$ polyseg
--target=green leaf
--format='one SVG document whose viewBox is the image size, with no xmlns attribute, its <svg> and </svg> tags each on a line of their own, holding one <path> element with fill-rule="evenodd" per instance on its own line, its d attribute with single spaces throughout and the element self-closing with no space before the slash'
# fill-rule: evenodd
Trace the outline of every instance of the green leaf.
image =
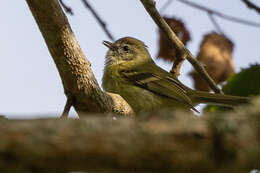
<svg viewBox="0 0 260 173">
<path fill-rule="evenodd" d="M 252 64 L 254 65 L 250 65 L 250 67 L 242 69 L 241 70 L 240 72 L 229 77 L 226 84 L 222 87 L 222 91 L 226 94 L 230 95 L 243 96 L 253 96 L 260 95 L 260 65 L 258 64 Z M 208 112 L 214 112 L 230 110 L 230 108 L 226 108 L 219 106 L 215 106 L 209 105 L 205 107 L 203 111 Z"/>
</svg>

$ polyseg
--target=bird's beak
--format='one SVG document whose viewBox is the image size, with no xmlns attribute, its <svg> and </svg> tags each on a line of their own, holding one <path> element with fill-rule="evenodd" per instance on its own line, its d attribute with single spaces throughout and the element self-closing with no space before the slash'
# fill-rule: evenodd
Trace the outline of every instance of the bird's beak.
<svg viewBox="0 0 260 173">
<path fill-rule="evenodd" d="M 112 50 L 115 50 L 116 48 L 116 46 L 112 43 L 108 41 L 103 41 L 103 44 L 107 47 Z"/>
</svg>

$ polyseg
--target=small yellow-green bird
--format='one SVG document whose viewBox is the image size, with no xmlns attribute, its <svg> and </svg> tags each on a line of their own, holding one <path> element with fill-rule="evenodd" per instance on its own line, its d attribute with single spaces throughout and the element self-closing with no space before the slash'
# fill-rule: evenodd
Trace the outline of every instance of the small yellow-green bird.
<svg viewBox="0 0 260 173">
<path fill-rule="evenodd" d="M 124 37 L 112 43 L 104 40 L 103 44 L 109 48 L 106 56 L 104 73 L 102 81 L 102 85 L 105 91 L 119 94 L 127 101 L 136 113 L 143 111 L 151 111 L 164 108 L 175 109 L 190 109 L 198 111 L 193 107 L 200 103 L 205 103 L 221 105 L 231 107 L 248 102 L 248 98 L 244 97 L 207 93 L 209 92 L 196 91 L 189 88 L 182 83 L 170 73 L 157 66 L 151 57 L 145 45 L 142 41 L 129 37 Z"/>
</svg>

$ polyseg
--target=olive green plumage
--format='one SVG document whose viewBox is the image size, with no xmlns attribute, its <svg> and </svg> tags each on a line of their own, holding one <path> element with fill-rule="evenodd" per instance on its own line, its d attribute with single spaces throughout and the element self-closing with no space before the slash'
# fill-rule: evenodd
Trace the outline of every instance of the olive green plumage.
<svg viewBox="0 0 260 173">
<path fill-rule="evenodd" d="M 131 106 L 135 112 L 146 111 L 150 111 L 163 108 L 178 109 L 191 109 L 196 111 L 195 106 L 200 103 L 209 103 L 218 104 L 226 106 L 235 106 L 235 105 L 248 102 L 248 98 L 244 97 L 230 96 L 218 94 L 213 94 L 205 92 L 195 91 L 187 87 L 171 74 L 156 65 L 152 59 L 145 45 L 142 41 L 129 37 L 118 39 L 114 44 L 104 40 L 104 44 L 109 48 L 106 58 L 104 73 L 102 81 L 102 85 L 105 91 L 116 93 L 122 96 Z"/>
</svg>

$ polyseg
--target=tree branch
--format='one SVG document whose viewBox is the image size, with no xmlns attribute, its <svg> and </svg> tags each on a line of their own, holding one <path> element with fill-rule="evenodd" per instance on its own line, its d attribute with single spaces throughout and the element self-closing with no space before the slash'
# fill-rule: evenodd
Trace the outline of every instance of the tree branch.
<svg viewBox="0 0 260 173">
<path fill-rule="evenodd" d="M 86 8 L 88 8 L 98 22 L 106 34 L 109 38 L 110 39 L 113 41 L 115 41 L 114 37 L 113 36 L 109 30 L 107 28 L 106 24 L 92 7 L 88 2 L 87 0 L 82 0 L 82 1 Z"/>
<path fill-rule="evenodd" d="M 249 26 L 260 27 L 260 23 L 253 22 L 230 16 L 227 15 L 214 10 L 201 5 L 197 4 L 196 3 L 185 0 L 177 0 L 180 2 L 190 6 L 199 10 L 206 11 L 204 12 L 210 13 L 219 17 L 230 21 L 239 23 L 249 25 Z"/>
<path fill-rule="evenodd" d="M 166 9 L 173 1 L 174 0 L 168 0 L 159 10 L 160 14 L 162 14 Z"/>
<path fill-rule="evenodd" d="M 73 15 L 73 13 L 72 9 L 63 2 L 63 0 L 59 0 L 60 3 L 65 10 L 65 12 L 69 13 L 69 14 Z"/>
<path fill-rule="evenodd" d="M 170 72 L 176 77 L 178 77 L 180 74 L 180 70 L 183 63 L 185 59 L 186 58 L 176 58 L 176 59 L 173 63 L 173 64 L 172 68 Z"/>
<path fill-rule="evenodd" d="M 215 27 L 217 32 L 220 34 L 225 35 L 223 31 L 217 22 L 212 13 L 208 13 L 208 15 L 211 21 Z"/>
<path fill-rule="evenodd" d="M 106 24 L 101 18 L 91 5 L 89 4 L 87 0 L 82 0 L 82 1 L 86 8 L 88 8 L 92 14 L 98 22 L 103 30 L 110 40 L 114 41 L 114 38 L 110 31 L 108 30 Z M 73 13 L 72 9 L 63 2 L 63 0 L 59 0 L 60 3 L 65 10 L 65 12 L 69 13 L 69 14 L 73 15 Z"/>
<path fill-rule="evenodd" d="M 69 114 L 69 112 L 71 108 L 73 105 L 74 100 L 73 97 L 68 95 L 67 98 L 67 100 L 62 114 L 60 118 L 67 118 Z"/>
<path fill-rule="evenodd" d="M 84 55 L 72 31 L 67 19 L 60 6 L 57 0 L 26 0 L 43 36 L 54 61 L 59 72 L 66 95 L 74 98 L 73 105 L 79 116 L 85 112 L 114 112 L 123 115 L 129 115 L 133 113 L 131 107 L 125 102 L 123 98 L 118 95 L 103 92 L 100 88 L 91 70 L 90 63 Z"/>
<path fill-rule="evenodd" d="M 116 121 L 109 120 L 98 115 L 93 115 L 93 117 L 84 117 L 80 121 L 71 119 L 63 120 L 46 119 L 36 120 L 8 120 L 0 119 L 0 168 L 1 172 L 23 173 L 32 171 L 40 173 L 51 173 L 77 171 L 120 172 L 128 173 L 132 172 L 139 173 L 151 173 L 162 172 L 166 173 L 175 172 L 191 172 L 195 173 L 208 172 L 238 172 L 238 170 L 248 171 L 252 169 L 260 168 L 260 164 L 259 160 L 260 156 L 260 99 L 251 106 L 238 108 L 236 112 L 209 116 L 195 117 L 190 113 L 179 113 L 167 112 L 155 115 L 147 119 L 136 121 L 132 119 L 120 119 Z"/>
<path fill-rule="evenodd" d="M 244 2 L 247 6 L 249 8 L 253 9 L 258 13 L 260 14 L 260 7 L 257 6 L 253 3 L 248 0 L 242 0 L 242 2 Z"/>
<path fill-rule="evenodd" d="M 215 83 L 208 74 L 204 68 L 193 56 L 190 52 L 183 44 L 178 38 L 168 25 L 160 15 L 156 8 L 155 9 L 155 4 L 154 0 L 141 0 L 142 3 L 147 11 L 161 30 L 163 31 L 170 42 L 179 53 L 181 55 L 176 57 L 184 60 L 186 58 L 193 66 L 196 70 L 202 77 L 205 81 L 206 80 L 212 90 L 217 93 L 221 93 L 221 91 L 217 86 Z M 182 62 L 182 60 L 178 60 L 178 62 Z M 173 72 L 177 70 L 172 70 Z M 177 64 L 176 67 L 179 67 Z M 174 75 L 178 74 L 178 70 L 177 73 Z"/>
</svg>

